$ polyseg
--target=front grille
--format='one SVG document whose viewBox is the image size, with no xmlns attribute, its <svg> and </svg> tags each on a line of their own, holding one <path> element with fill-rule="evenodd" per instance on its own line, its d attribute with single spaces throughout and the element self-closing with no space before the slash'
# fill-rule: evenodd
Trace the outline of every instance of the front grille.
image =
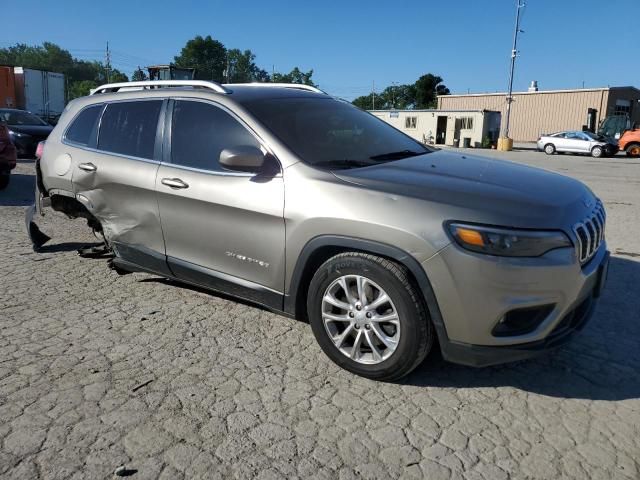
<svg viewBox="0 0 640 480">
<path fill-rule="evenodd" d="M 576 223 L 573 228 L 577 241 L 577 252 L 581 264 L 585 264 L 594 256 L 605 237 L 606 212 L 602 203 L 598 201 L 594 209 L 589 216 L 580 222 Z"/>
</svg>

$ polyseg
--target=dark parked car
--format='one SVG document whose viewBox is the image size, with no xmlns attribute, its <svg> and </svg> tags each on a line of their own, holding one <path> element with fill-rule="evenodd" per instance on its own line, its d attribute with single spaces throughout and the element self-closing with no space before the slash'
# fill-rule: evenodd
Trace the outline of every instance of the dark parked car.
<svg viewBox="0 0 640 480">
<path fill-rule="evenodd" d="M 39 117 L 27 111 L 15 109 L 0 109 L 0 122 L 5 123 L 8 127 L 11 140 L 16 147 L 18 156 L 34 158 L 38 142 L 46 140 L 54 127 L 47 123 Z"/>
<path fill-rule="evenodd" d="M 10 139 L 9 131 L 6 125 L 0 120 L 0 190 L 2 190 L 8 186 L 10 179 L 10 171 L 16 167 L 16 150 Z"/>
</svg>

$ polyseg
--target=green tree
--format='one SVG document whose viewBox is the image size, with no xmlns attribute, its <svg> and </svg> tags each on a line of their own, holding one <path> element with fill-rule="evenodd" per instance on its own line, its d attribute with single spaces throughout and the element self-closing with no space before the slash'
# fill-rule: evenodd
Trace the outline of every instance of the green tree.
<svg viewBox="0 0 640 480">
<path fill-rule="evenodd" d="M 264 82 L 269 80 L 269 76 L 267 72 L 259 68 L 255 63 L 255 55 L 249 50 L 242 51 L 238 49 L 232 49 L 227 51 L 227 71 L 224 79 L 230 83 Z"/>
<path fill-rule="evenodd" d="M 262 83 L 271 81 L 271 77 L 267 71 L 258 67 L 256 67 L 253 73 L 253 81 L 258 82 L 262 82 Z"/>
<path fill-rule="evenodd" d="M 387 95 L 391 94 L 391 100 L 392 108 L 405 109 L 410 109 L 415 107 L 416 99 L 416 91 L 415 84 L 408 85 L 405 84 L 389 87 L 388 88 L 389 91 Z"/>
<path fill-rule="evenodd" d="M 129 79 L 126 74 L 125 74 L 117 69 L 111 68 L 109 71 L 109 77 L 108 81 L 111 83 L 118 83 L 127 82 L 130 80 Z"/>
<path fill-rule="evenodd" d="M 358 97 L 352 101 L 354 105 L 364 110 L 379 109 L 385 109 L 386 102 L 382 95 L 377 93 L 373 94 L 374 93 Z"/>
<path fill-rule="evenodd" d="M 449 89 L 442 83 L 443 79 L 441 77 L 429 73 L 420 77 L 414 84 L 416 92 L 415 101 L 415 108 L 435 108 L 437 105 L 437 95 L 446 95 L 450 94 Z"/>
<path fill-rule="evenodd" d="M 149 79 L 147 74 L 141 69 L 139 65 L 138 67 L 133 73 L 131 79 L 131 81 L 145 81 Z"/>
<path fill-rule="evenodd" d="M 87 95 L 91 89 L 107 81 L 105 65 L 98 61 L 86 61 L 73 58 L 71 54 L 57 45 L 49 42 L 45 42 L 39 46 L 32 46 L 24 44 L 18 44 L 0 50 L 0 64 L 19 66 L 27 68 L 57 72 L 65 74 L 68 84 L 67 97 L 71 99 Z M 127 76 L 117 69 L 111 68 L 109 74 L 109 82 L 128 82 Z"/>
<path fill-rule="evenodd" d="M 93 62 L 81 60 L 74 60 L 73 65 L 65 72 L 68 77 L 69 81 L 81 81 L 86 80 L 95 81 L 99 81 L 101 65 L 99 62 Z"/>
<path fill-rule="evenodd" d="M 75 61 L 69 52 L 50 42 L 45 42 L 40 46 L 32 46 L 24 44 L 19 44 L 6 48 L 0 49 L 0 64 L 17 66 L 21 66 L 27 68 L 44 70 L 62 73 L 67 73 L 67 71 L 73 67 Z"/>
<path fill-rule="evenodd" d="M 382 92 L 375 94 L 375 109 L 385 110 L 394 109 L 412 109 L 435 108 L 437 103 L 436 98 L 437 95 L 447 95 L 450 93 L 448 88 L 442 82 L 442 78 L 432 74 L 427 74 L 422 76 L 413 84 L 405 84 L 386 87 Z M 367 109 L 372 109 L 372 95 L 370 94 L 355 98 L 352 103 L 360 108 Z"/>
<path fill-rule="evenodd" d="M 205 80 L 211 80 L 219 82 L 223 82 L 223 73 L 226 66 L 227 52 L 224 45 L 210 36 L 204 37 L 198 35 L 194 38 L 188 41 L 182 49 L 180 55 L 174 57 L 176 65 L 182 67 L 196 67 L 196 79 Z"/>
<path fill-rule="evenodd" d="M 290 72 L 286 74 L 276 73 L 273 74 L 271 81 L 275 83 L 290 83 L 303 84 L 313 86 L 318 86 L 312 81 L 313 69 L 306 72 L 301 71 L 298 67 L 294 67 Z"/>
<path fill-rule="evenodd" d="M 74 81 L 69 83 L 68 92 L 67 91 L 68 99 L 70 100 L 84 96 L 89 95 L 91 89 L 98 87 L 98 82 L 91 80 L 82 80 L 80 81 Z"/>
</svg>

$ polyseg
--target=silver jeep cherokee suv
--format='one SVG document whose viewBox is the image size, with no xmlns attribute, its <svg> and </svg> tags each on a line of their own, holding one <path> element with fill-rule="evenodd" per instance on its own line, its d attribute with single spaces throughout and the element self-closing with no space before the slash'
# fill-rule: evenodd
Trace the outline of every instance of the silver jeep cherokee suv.
<svg viewBox="0 0 640 480">
<path fill-rule="evenodd" d="M 28 213 L 27 223 L 36 249 L 46 238 L 33 222 L 33 214 L 47 205 L 72 217 L 83 217 L 104 237 L 106 246 L 114 255 L 111 266 L 119 272 L 144 271 L 246 299 L 292 317 L 308 319 L 320 347 L 338 365 L 364 377 L 389 380 L 405 376 L 425 358 L 436 338 L 447 361 L 479 366 L 524 359 L 562 344 L 589 319 L 606 277 L 608 258 L 605 240 L 605 213 L 602 203 L 579 181 L 527 166 L 457 153 L 431 150 L 369 114 L 309 86 L 273 84 L 222 85 L 196 81 L 159 81 L 104 85 L 88 96 L 71 102 L 46 143 L 38 168 L 36 203 Z"/>
</svg>

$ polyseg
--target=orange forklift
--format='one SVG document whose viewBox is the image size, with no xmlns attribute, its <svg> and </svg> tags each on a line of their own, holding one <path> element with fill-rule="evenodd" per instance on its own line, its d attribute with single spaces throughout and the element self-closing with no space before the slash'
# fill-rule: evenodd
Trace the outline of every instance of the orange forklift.
<svg viewBox="0 0 640 480">
<path fill-rule="evenodd" d="M 627 130 L 623 133 L 618 141 L 618 144 L 621 151 L 624 150 L 628 156 L 633 157 L 640 157 L 640 128 L 632 128 L 634 129 Z"/>
<path fill-rule="evenodd" d="M 599 125 L 598 133 L 604 136 L 618 139 L 619 151 L 625 151 L 628 157 L 640 157 L 640 126 L 636 124 L 632 125 L 631 120 L 628 114 L 614 114 L 606 117 Z"/>
</svg>

